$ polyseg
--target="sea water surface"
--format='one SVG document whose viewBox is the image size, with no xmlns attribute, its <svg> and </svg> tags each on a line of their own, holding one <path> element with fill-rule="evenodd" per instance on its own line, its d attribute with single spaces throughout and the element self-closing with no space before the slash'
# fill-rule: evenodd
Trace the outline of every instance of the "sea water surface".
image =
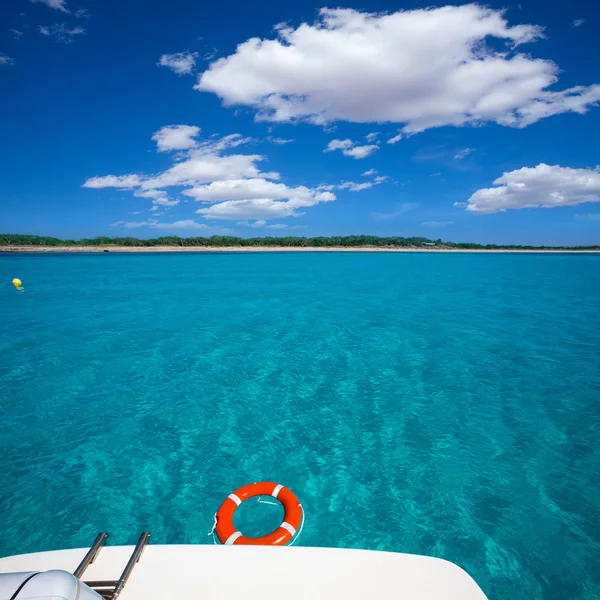
<svg viewBox="0 0 600 600">
<path fill-rule="evenodd" d="M 275 253 L 111 254 L 0 255 L 0 555 L 91 545 L 97 531 L 110 531 L 112 543 L 134 543 L 142 529 L 151 530 L 153 543 L 208 543 L 214 513 L 226 495 L 247 482 L 272 479 L 293 489 L 306 509 L 306 525 L 298 544 L 411 552 L 447 558 L 467 570 L 492 599 L 590 599 L 600 597 L 600 255 L 490 254 Z M 279 517 L 270 506 L 244 507 L 237 524 L 250 534 L 265 533 Z M 18 293 L 10 283 L 13 277 L 22 278 L 26 292 Z"/>
</svg>

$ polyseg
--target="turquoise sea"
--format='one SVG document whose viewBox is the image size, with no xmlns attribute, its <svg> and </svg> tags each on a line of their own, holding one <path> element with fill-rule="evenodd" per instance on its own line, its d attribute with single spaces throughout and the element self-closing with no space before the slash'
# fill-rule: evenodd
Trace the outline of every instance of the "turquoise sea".
<svg viewBox="0 0 600 600">
<path fill-rule="evenodd" d="M 492 599 L 595 599 L 600 597 L 600 255 L 538 254 L 488 254 L 274 253 L 0 255 L 0 555 L 90 545 L 98 530 L 110 531 L 112 543 L 134 543 L 143 528 L 152 531 L 154 543 L 208 543 L 215 510 L 228 494 L 245 483 L 266 479 L 283 483 L 297 493 L 306 510 L 306 526 L 298 544 L 390 550 L 440 556 L 465 567 Z M 238 523 L 248 534 L 265 533 L 280 516 L 272 506 L 244 506 Z M 26 292 L 18 293 L 10 284 L 13 277 L 22 278 Z"/>
</svg>

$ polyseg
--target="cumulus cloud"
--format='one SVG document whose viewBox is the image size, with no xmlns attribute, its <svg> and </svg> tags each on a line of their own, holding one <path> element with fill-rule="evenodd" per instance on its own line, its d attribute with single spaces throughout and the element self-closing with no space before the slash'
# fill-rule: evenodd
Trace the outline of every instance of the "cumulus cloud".
<svg viewBox="0 0 600 600">
<path fill-rule="evenodd" d="M 600 202 L 600 166 L 593 169 L 581 169 L 557 166 L 550 166 L 543 163 L 533 168 L 526 167 L 506 173 L 492 183 L 496 187 L 481 189 L 475 192 L 466 203 L 456 203 L 455 206 L 464 207 L 469 211 L 477 213 L 490 213 L 503 212 L 510 209 L 537 208 L 537 207 L 550 208 L 565 206 L 574 206 L 589 202 Z"/>
<path fill-rule="evenodd" d="M 378 139 L 376 138 L 379 136 L 379 132 L 372 132 L 368 134 L 365 137 L 368 142 L 373 142 Z"/>
<path fill-rule="evenodd" d="M 356 159 L 362 159 L 367 157 L 379 149 L 378 144 L 370 145 L 359 145 L 355 142 L 349 139 L 341 140 L 335 139 L 330 141 L 324 151 L 325 152 L 331 152 L 337 150 L 341 150 L 344 155 L 352 157 Z"/>
<path fill-rule="evenodd" d="M 578 27 L 582 25 L 585 21 L 584 19 L 576 19 L 575 21 L 574 19 L 572 26 L 574 27 Z"/>
<path fill-rule="evenodd" d="M 470 154 L 476 150 L 473 148 L 464 148 L 464 149 L 457 151 L 453 158 L 456 160 L 462 160 L 468 156 Z"/>
<path fill-rule="evenodd" d="M 376 169 L 372 168 L 363 173 L 362 172 L 362 176 L 368 177 L 371 176 L 376 175 L 378 171 Z"/>
<path fill-rule="evenodd" d="M 149 198 L 153 200 L 164 199 L 167 195 L 166 191 L 153 189 L 147 190 L 143 190 L 139 189 L 134 192 L 134 196 L 144 198 Z M 107 185 L 102 187 L 108 187 Z M 91 187 L 89 186 L 84 186 L 85 187 Z"/>
<path fill-rule="evenodd" d="M 178 200 L 170 200 L 166 197 L 160 197 L 153 200 L 153 204 L 158 206 L 167 207 L 172 207 L 177 205 L 181 202 Z"/>
<path fill-rule="evenodd" d="M 246 178 L 215 181 L 208 185 L 198 186 L 185 190 L 184 194 L 193 198 L 198 201 L 212 203 L 227 200 L 239 200 L 269 198 L 278 199 L 294 198 L 301 200 L 311 200 L 315 195 L 315 191 L 304 186 L 290 187 L 282 183 L 276 183 L 263 178 Z"/>
<path fill-rule="evenodd" d="M 198 53 L 196 52 L 185 51 L 185 52 L 170 54 L 162 54 L 157 65 L 166 67 L 170 69 L 178 75 L 191 74 L 194 70 Z"/>
<path fill-rule="evenodd" d="M 257 166 L 258 162 L 264 160 L 264 156 L 256 155 L 246 155 L 236 154 L 223 156 L 215 154 L 206 154 L 196 149 L 189 152 L 187 158 L 178 163 L 161 173 L 145 176 L 132 175 L 116 176 L 112 175 L 90 178 L 82 186 L 89 188 L 111 188 L 130 189 L 138 187 L 146 191 L 176 186 L 191 186 L 201 183 L 223 180 L 258 177 L 269 175 L 271 179 L 279 177 L 277 173 L 262 173 Z"/>
<path fill-rule="evenodd" d="M 181 125 L 174 125 L 170 126 L 165 126 L 153 134 L 152 140 L 156 141 L 158 151 L 165 152 L 175 150 L 187 150 L 196 147 L 197 143 L 196 137 L 200 134 L 200 128 L 195 126 Z"/>
<path fill-rule="evenodd" d="M 142 189 L 158 189 L 176 186 L 193 186 L 204 183 L 223 180 L 267 177 L 271 179 L 277 179 L 279 175 L 275 173 L 263 173 L 256 164 L 264 160 L 264 156 L 258 155 L 232 154 L 228 155 L 208 154 L 196 149 L 189 152 L 187 158 L 171 167 L 165 171 L 145 179 L 140 184 Z"/>
<path fill-rule="evenodd" d="M 335 200 L 335 195 L 330 192 L 321 192 L 315 196 L 314 200 L 308 204 L 304 202 L 290 199 L 285 201 L 281 201 L 269 198 L 242 200 L 225 201 L 197 211 L 207 219 L 238 220 L 238 219 L 249 220 L 254 219 L 267 220 L 302 216 L 305 212 L 299 212 L 298 209 L 320 203 Z"/>
<path fill-rule="evenodd" d="M 254 140 L 237 134 L 198 140 L 200 129 L 196 127 L 179 125 L 162 128 L 152 136 L 159 151 L 180 150 L 174 155 L 174 165 L 162 172 L 154 174 L 109 175 L 89 178 L 82 186 L 94 189 L 111 188 L 132 190 L 134 196 L 151 199 L 154 205 L 152 211 L 164 206 L 168 208 L 179 204 L 179 200 L 169 198 L 167 189 L 185 187 L 180 193 L 206 205 L 195 212 L 207 219 L 242 220 L 265 221 L 269 219 L 298 216 L 304 214 L 303 209 L 321 203 L 336 200 L 331 188 L 298 186 L 290 186 L 279 182 L 280 174 L 276 172 L 262 171 L 258 165 L 267 159 L 263 155 L 232 152 L 235 148 Z"/>
<path fill-rule="evenodd" d="M 195 89 L 217 94 L 227 106 L 242 105 L 255 109 L 258 120 L 281 122 L 304 120 L 322 125 L 338 120 L 354 122 L 387 122 L 403 124 L 402 133 L 413 133 L 445 125 L 460 126 L 493 122 L 510 127 L 524 127 L 548 116 L 568 112 L 582 113 L 600 101 L 600 85 L 579 86 L 559 91 L 548 89 L 558 82 L 559 67 L 550 60 L 536 59 L 518 50 L 520 45 L 543 38 L 543 29 L 530 24 L 508 25 L 504 12 L 476 4 L 401 11 L 389 14 L 360 12 L 353 9 L 320 9 L 317 23 L 303 23 L 295 28 L 285 25 L 277 26 L 277 39 L 252 38 L 238 45 L 235 53 L 212 62 L 199 77 Z"/>
<path fill-rule="evenodd" d="M 391 138 L 387 140 L 387 144 L 393 144 L 391 145 L 398 143 L 404 137 L 402 133 L 398 133 L 398 134 Z"/>
<path fill-rule="evenodd" d="M 313 190 L 302 186 L 291 188 L 281 184 L 264 185 L 270 183 L 260 180 L 249 180 L 245 182 L 226 182 L 233 184 L 229 186 L 215 186 L 212 190 L 208 190 L 199 193 L 198 189 L 188 191 L 199 200 L 214 203 L 207 208 L 201 208 L 196 211 L 207 219 L 242 220 L 267 220 L 300 216 L 306 213 L 302 209 L 321 203 L 335 200 L 336 196 L 330 191 Z M 225 196 L 224 188 L 229 187 L 228 200 L 222 201 Z M 262 196 L 258 193 L 262 188 L 265 192 Z"/>
<path fill-rule="evenodd" d="M 82 187 L 96 189 L 107 188 L 130 189 L 141 185 L 141 180 L 139 176 L 134 174 L 129 175 L 119 176 L 110 175 L 99 177 L 93 177 L 85 181 Z"/>
<path fill-rule="evenodd" d="M 85 33 L 85 30 L 79 26 L 70 29 L 64 24 L 54 24 L 50 26 L 40 26 L 39 30 L 41 34 L 48 37 L 57 42 L 65 43 L 69 43 L 73 42 L 75 36 L 80 35 Z"/>
<path fill-rule="evenodd" d="M 379 149 L 379 145 L 366 145 L 362 146 L 356 146 L 348 150 L 343 152 L 345 155 L 350 156 L 356 159 L 361 159 L 365 158 L 369 156 Z"/>
<path fill-rule="evenodd" d="M 10 57 L 5 54 L 1 53 L 0 54 L 0 66 L 10 66 L 14 65 L 14 60 Z"/>
<path fill-rule="evenodd" d="M 65 0 L 29 0 L 33 3 L 39 3 L 44 4 L 49 7 L 63 12 L 65 13 L 69 13 L 69 11 L 66 7 L 66 4 Z"/>
<path fill-rule="evenodd" d="M 16 29 L 10 29 L 11 32 L 16 40 L 19 40 L 24 34 L 25 33 L 21 31 Z"/>
</svg>

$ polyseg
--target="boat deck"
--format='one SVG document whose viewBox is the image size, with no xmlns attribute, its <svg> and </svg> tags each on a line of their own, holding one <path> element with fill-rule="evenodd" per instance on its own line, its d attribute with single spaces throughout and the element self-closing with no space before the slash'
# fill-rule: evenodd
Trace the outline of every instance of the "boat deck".
<svg viewBox="0 0 600 600">
<path fill-rule="evenodd" d="M 132 600 L 159 598 L 163 600 L 197 598 L 205 600 L 222 600 L 242 597 L 248 600 L 256 600 L 271 596 L 282 596 L 289 600 L 312 600 L 342 598 L 346 600 L 363 600 L 367 598 L 425 600 L 486 600 L 486 596 L 466 572 L 452 563 L 436 558 L 406 554 L 357 550 L 297 547 L 185 545 L 148 545 L 119 599 Z M 73 573 L 89 549 L 84 548 L 13 556 L 0 559 L 0 573 L 60 569 Z M 117 579 L 134 550 L 132 546 L 110 546 L 104 548 L 85 572 L 83 581 Z"/>
</svg>

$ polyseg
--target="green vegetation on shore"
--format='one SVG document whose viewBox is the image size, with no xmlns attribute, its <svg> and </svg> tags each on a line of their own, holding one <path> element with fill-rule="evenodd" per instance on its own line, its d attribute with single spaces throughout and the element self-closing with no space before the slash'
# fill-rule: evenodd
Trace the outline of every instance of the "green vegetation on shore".
<svg viewBox="0 0 600 600">
<path fill-rule="evenodd" d="M 477 244 L 473 243 L 456 243 L 419 237 L 381 237 L 369 235 L 338 236 L 305 238 L 289 236 L 285 237 L 243 238 L 231 236 L 193 237 L 185 238 L 170 236 L 148 239 L 139 239 L 132 237 L 98 237 L 90 239 L 70 240 L 63 240 L 53 237 L 16 234 L 0 234 L 0 246 L 64 246 L 68 247 L 111 246 L 141 247 L 164 246 L 201 247 L 255 247 L 259 246 L 274 247 L 357 247 L 418 248 L 422 247 L 468 249 L 545 249 L 600 250 L 600 246 L 549 246 Z"/>
</svg>

